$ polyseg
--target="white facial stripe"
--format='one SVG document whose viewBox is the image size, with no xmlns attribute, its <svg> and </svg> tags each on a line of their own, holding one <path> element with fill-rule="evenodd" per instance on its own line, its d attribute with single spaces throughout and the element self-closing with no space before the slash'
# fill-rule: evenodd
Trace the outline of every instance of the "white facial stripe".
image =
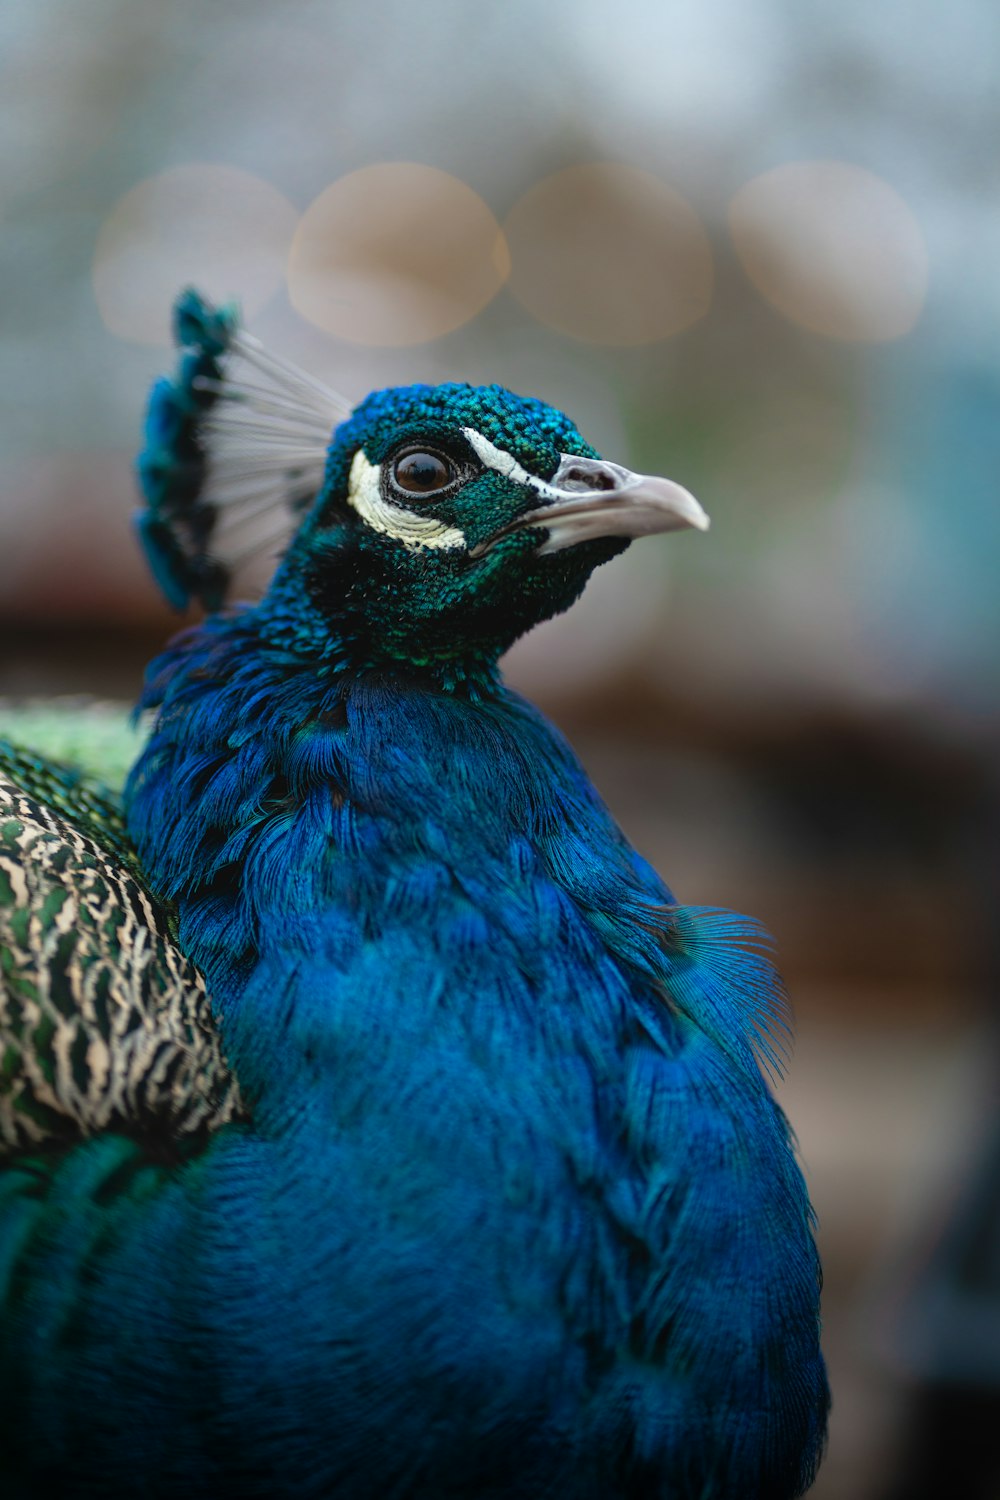
<svg viewBox="0 0 1000 1500">
<path fill-rule="evenodd" d="M 558 499 L 563 493 L 539 478 L 531 474 L 509 453 L 500 449 L 484 436 L 472 428 L 466 427 L 461 430 L 483 464 L 516 483 L 529 486 L 544 499 Z"/>
<path fill-rule="evenodd" d="M 425 548 L 454 549 L 467 547 L 463 532 L 429 515 L 421 515 L 386 501 L 382 496 L 380 486 L 380 467 L 369 462 L 363 450 L 359 449 L 352 462 L 347 499 L 364 521 L 373 529 L 389 536 L 410 550 Z"/>
</svg>

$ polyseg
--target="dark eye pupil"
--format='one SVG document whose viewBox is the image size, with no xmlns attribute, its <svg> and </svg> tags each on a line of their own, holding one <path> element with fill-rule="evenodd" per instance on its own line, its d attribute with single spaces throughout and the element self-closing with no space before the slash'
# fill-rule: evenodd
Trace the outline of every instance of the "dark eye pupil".
<svg viewBox="0 0 1000 1500">
<path fill-rule="evenodd" d="M 397 460 L 394 470 L 394 478 L 400 488 L 414 494 L 429 494 L 446 486 L 451 478 L 451 470 L 444 460 L 435 454 L 424 452 L 411 452 Z"/>
</svg>

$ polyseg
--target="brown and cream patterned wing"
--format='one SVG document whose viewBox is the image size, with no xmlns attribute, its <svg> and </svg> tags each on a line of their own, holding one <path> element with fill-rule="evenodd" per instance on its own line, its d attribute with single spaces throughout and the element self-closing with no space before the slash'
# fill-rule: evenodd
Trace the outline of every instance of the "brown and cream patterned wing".
<svg viewBox="0 0 1000 1500">
<path fill-rule="evenodd" d="M 64 806 L 66 798 L 45 799 L 43 779 L 5 773 L 0 762 L 0 1156 L 70 1142 L 106 1130 L 160 1140 L 167 1149 L 194 1141 L 243 1113 L 237 1084 L 225 1061 L 202 977 L 171 938 L 166 913 L 147 891 L 133 863 L 122 860 L 120 821 L 104 838 L 90 807 L 78 824 Z M 8 761 L 5 772 L 24 770 L 24 761 Z"/>
</svg>

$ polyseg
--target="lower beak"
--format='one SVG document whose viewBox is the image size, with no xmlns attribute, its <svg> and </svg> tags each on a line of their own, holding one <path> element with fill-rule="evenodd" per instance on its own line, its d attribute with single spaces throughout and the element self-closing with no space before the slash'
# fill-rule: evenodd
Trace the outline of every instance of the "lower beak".
<svg viewBox="0 0 1000 1500">
<path fill-rule="evenodd" d="M 539 529 L 546 533 L 538 549 L 539 555 L 553 554 L 588 540 L 610 537 L 633 538 L 689 528 L 708 530 L 710 520 L 699 503 L 685 488 L 665 478 L 637 474 L 613 462 L 562 454 L 560 466 L 550 481 L 536 485 L 544 504 L 519 516 L 516 521 L 472 550 L 471 556 L 481 556 L 503 537 L 524 529 Z"/>
</svg>

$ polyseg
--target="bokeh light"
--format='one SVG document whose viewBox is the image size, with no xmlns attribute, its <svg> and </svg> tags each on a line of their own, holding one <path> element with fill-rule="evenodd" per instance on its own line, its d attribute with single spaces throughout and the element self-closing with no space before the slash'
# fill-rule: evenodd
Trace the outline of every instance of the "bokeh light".
<svg viewBox="0 0 1000 1500">
<path fill-rule="evenodd" d="M 402 347 L 446 335 L 470 320 L 495 296 L 509 273 L 509 256 L 502 231 L 487 204 L 462 181 L 435 167 L 394 161 L 364 168 L 340 178 L 316 198 L 299 222 L 289 260 L 288 281 L 291 303 L 302 316 L 329 333 L 361 344 Z"/>
<path fill-rule="evenodd" d="M 713 269 L 710 243 L 695 211 L 677 192 L 652 174 L 634 166 L 611 163 L 586 163 L 558 171 L 532 186 L 513 207 L 504 225 L 512 255 L 511 292 L 544 325 L 584 341 L 610 346 L 635 346 L 662 340 L 692 325 L 707 312 L 712 295 Z"/>
<path fill-rule="evenodd" d="M 198 163 L 170 168 L 137 184 L 116 203 L 98 235 L 92 270 L 94 292 L 103 321 L 114 335 L 141 344 L 170 345 L 170 309 L 180 287 L 191 283 L 216 301 L 238 298 L 245 318 L 251 319 L 280 287 L 298 214 L 292 204 L 269 183 L 250 173 L 231 166 Z"/>
<path fill-rule="evenodd" d="M 887 182 L 864 168 L 841 161 L 801 161 L 780 166 L 750 180 L 731 201 L 729 219 L 734 245 L 751 283 L 780 313 L 806 330 L 840 340 L 874 343 L 893 340 L 908 332 L 920 316 L 927 294 L 928 258 L 921 229 L 907 204 Z"/>
</svg>

